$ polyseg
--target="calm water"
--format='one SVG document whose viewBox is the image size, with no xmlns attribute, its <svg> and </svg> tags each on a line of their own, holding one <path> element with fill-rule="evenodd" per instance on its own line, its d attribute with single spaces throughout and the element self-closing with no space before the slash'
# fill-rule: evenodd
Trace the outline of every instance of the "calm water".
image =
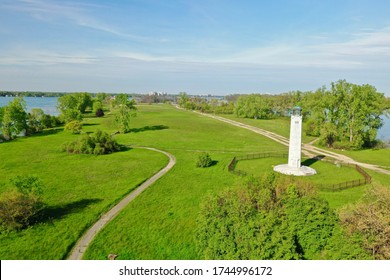
<svg viewBox="0 0 390 280">
<path fill-rule="evenodd" d="M 56 108 L 58 97 L 25 97 L 26 102 L 28 111 L 34 108 L 39 108 L 43 109 L 46 114 L 54 115 L 58 115 L 59 113 Z M 384 124 L 378 132 L 377 137 L 382 140 L 386 140 L 390 139 L 390 118 L 384 117 Z M 0 107 L 7 105 L 9 101 L 13 100 L 13 97 L 0 97 Z"/>
<path fill-rule="evenodd" d="M 24 97 L 25 102 L 26 100 L 27 107 L 27 111 L 29 111 L 33 108 L 40 108 L 47 114 L 57 116 L 59 113 L 56 108 L 58 97 Z M 0 97 L 0 107 L 7 105 L 14 97 Z"/>
</svg>

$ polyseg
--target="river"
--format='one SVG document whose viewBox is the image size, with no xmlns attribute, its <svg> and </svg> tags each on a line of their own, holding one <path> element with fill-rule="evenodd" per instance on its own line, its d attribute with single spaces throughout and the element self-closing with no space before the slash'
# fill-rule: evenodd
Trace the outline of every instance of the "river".
<svg viewBox="0 0 390 280">
<path fill-rule="evenodd" d="M 39 108 L 43 109 L 46 114 L 55 115 L 60 114 L 56 108 L 58 97 L 23 97 L 27 105 L 27 111 L 29 111 L 33 108 Z M 383 140 L 390 140 L 390 118 L 387 117 L 383 117 L 384 125 L 379 129 L 377 134 L 377 138 Z M 13 100 L 13 97 L 0 97 L 0 107 L 7 105 L 9 101 Z"/>
</svg>

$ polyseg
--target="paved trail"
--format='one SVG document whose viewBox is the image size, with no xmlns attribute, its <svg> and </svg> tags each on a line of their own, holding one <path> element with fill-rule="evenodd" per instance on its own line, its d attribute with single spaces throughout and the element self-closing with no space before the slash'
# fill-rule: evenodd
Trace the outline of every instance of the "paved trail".
<svg viewBox="0 0 390 280">
<path fill-rule="evenodd" d="M 169 157 L 169 163 L 161 170 L 146 181 L 140 186 L 128 195 L 112 208 L 107 212 L 91 227 L 87 231 L 78 241 L 72 251 L 68 259 L 71 260 L 81 260 L 86 249 L 92 241 L 98 232 L 107 224 L 126 206 L 136 197 L 147 188 L 168 172 L 176 163 L 176 158 L 171 154 L 157 149 L 145 147 L 138 147 L 151 150 L 165 154 Z"/>
<path fill-rule="evenodd" d="M 338 154 L 334 152 L 325 150 L 314 146 L 310 144 L 302 144 L 302 152 L 307 156 L 313 157 L 319 155 L 323 155 L 337 160 L 346 163 L 352 164 L 356 164 L 362 167 L 382 173 L 390 175 L 390 171 L 382 168 L 376 165 L 366 163 L 358 162 L 347 156 Z M 225 118 L 209 114 L 193 111 L 193 112 L 227 123 L 239 127 L 244 128 L 267 137 L 283 145 L 288 146 L 289 144 L 289 139 L 285 137 L 275 133 L 256 127 Z"/>
</svg>

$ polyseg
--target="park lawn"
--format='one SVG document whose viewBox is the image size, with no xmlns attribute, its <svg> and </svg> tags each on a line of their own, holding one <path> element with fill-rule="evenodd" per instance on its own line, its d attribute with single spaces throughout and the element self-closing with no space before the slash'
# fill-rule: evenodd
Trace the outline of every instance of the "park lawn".
<svg viewBox="0 0 390 280">
<path fill-rule="evenodd" d="M 121 142 L 131 142 L 135 146 L 150 146 L 165 150 L 175 155 L 177 162 L 171 171 L 140 195 L 131 203 L 108 225 L 99 233 L 86 252 L 84 259 L 105 259 L 109 253 L 119 254 L 118 259 L 196 259 L 200 258 L 195 246 L 196 234 L 196 222 L 201 202 L 210 194 L 218 192 L 226 188 L 238 185 L 242 178 L 229 173 L 226 168 L 236 153 L 244 154 L 262 151 L 281 151 L 286 152 L 287 148 L 280 144 L 257 134 L 189 111 L 180 110 L 168 105 L 138 106 L 139 111 L 137 117 L 133 119 L 134 133 L 118 136 Z M 208 168 L 196 168 L 195 163 L 198 156 L 203 151 L 209 152 L 216 164 Z"/>
<path fill-rule="evenodd" d="M 328 149 L 337 153 L 338 153 L 346 155 L 352 158 L 357 161 L 367 163 L 373 164 L 384 167 L 386 169 L 390 169 L 390 149 L 366 149 L 354 151 L 338 150 L 332 149 Z"/>
<path fill-rule="evenodd" d="M 348 181 L 364 179 L 353 167 L 341 166 L 339 167 L 332 163 L 319 161 L 316 161 L 310 164 L 306 164 L 307 165 L 313 168 L 317 171 L 316 175 L 311 176 L 295 177 L 303 180 L 311 182 L 315 185 L 320 184 L 336 184 Z M 287 164 L 287 158 L 274 158 L 267 158 L 248 160 L 241 160 L 237 162 L 235 170 L 245 171 L 248 175 L 260 176 L 266 172 L 273 172 L 273 166 L 280 164 Z M 304 158 L 301 164 L 305 165 L 305 160 Z"/>
<path fill-rule="evenodd" d="M 13 141 L 0 144 L 0 193 L 10 188 L 9 179 L 19 175 L 36 174 L 45 185 L 43 192 L 43 200 L 48 206 L 41 222 L 19 232 L 0 233 L 0 259 L 62 259 L 66 257 L 72 247 L 86 229 L 98 219 L 100 215 L 107 210 L 124 196 L 167 164 L 168 158 L 164 155 L 156 152 L 143 149 L 131 149 L 108 155 L 99 156 L 89 155 L 69 155 L 61 151 L 61 146 L 64 142 L 76 140 L 79 136 L 68 134 L 59 129 L 53 129 L 36 136 L 17 139 Z M 87 127 L 99 128 L 99 122 L 105 119 L 96 119 L 96 125 Z"/>
<path fill-rule="evenodd" d="M 309 166 L 313 168 L 317 171 L 317 174 L 313 176 L 301 177 L 296 177 L 297 180 L 301 180 L 308 181 L 314 184 L 314 186 L 321 184 L 336 184 L 348 181 L 363 179 L 361 175 L 353 168 L 344 166 L 338 167 L 336 165 L 326 162 L 317 161 Z M 317 191 L 320 197 L 326 200 L 331 208 L 336 209 L 357 201 L 363 196 L 365 191 L 371 185 L 365 185 L 338 191 L 325 191 L 318 189 Z M 238 161 L 235 170 L 245 171 L 248 175 L 260 176 L 266 172 L 273 172 L 273 166 L 286 163 L 287 159 L 279 158 L 263 158 L 265 159 L 246 160 Z M 287 175 L 279 175 L 283 177 Z"/>
<path fill-rule="evenodd" d="M 219 116 L 239 122 L 266 130 L 280 135 L 285 137 L 289 139 L 290 131 L 290 117 L 281 117 L 273 119 L 256 119 L 242 118 L 238 117 L 233 114 L 223 114 Z M 307 143 L 316 139 L 318 137 L 307 136 L 303 131 L 302 136 L 302 142 Z"/>
</svg>

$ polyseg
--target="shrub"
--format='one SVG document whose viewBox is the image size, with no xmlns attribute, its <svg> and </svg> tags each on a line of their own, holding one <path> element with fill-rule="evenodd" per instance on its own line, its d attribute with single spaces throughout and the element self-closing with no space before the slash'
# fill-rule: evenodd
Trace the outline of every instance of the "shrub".
<svg viewBox="0 0 390 280">
<path fill-rule="evenodd" d="M 95 113 L 96 117 L 103 117 L 104 116 L 104 112 L 102 108 L 98 108 Z"/>
<path fill-rule="evenodd" d="M 253 178 L 240 188 L 230 189 L 206 199 L 202 205 L 200 214 L 197 221 L 196 245 L 201 256 L 206 259 L 317 259 L 322 258 L 325 252 L 328 259 L 337 258 L 335 252 L 337 245 L 332 237 L 337 232 L 339 236 L 338 240 L 348 240 L 342 234 L 335 212 L 329 208 L 328 204 L 317 196 L 313 188 L 298 181 L 287 181 L 282 177 L 271 174 L 257 180 Z M 347 259 L 366 258 L 365 252 L 356 245 L 343 248 L 343 257 Z"/>
<path fill-rule="evenodd" d="M 201 154 L 200 154 L 196 163 L 196 167 L 199 167 L 203 168 L 211 166 L 213 161 L 208 153 L 203 153 Z"/>
<path fill-rule="evenodd" d="M 68 131 L 74 134 L 80 134 L 82 130 L 82 125 L 80 121 L 72 121 L 68 123 L 67 123 L 64 128 L 65 131 Z"/>
<path fill-rule="evenodd" d="M 43 203 L 41 197 L 43 183 L 36 177 L 32 176 L 21 177 L 23 176 L 18 176 L 11 180 L 15 188 L 2 194 L 0 198 L 0 223 L 1 227 L 10 230 L 18 230 L 27 227 L 31 222 L 33 218 L 43 207 Z"/>
<path fill-rule="evenodd" d="M 120 145 L 107 133 L 99 130 L 93 135 L 84 134 L 79 140 L 69 143 L 63 145 L 63 150 L 69 153 L 80 154 L 92 154 L 99 155 L 112 153 L 120 150 Z"/>
</svg>

